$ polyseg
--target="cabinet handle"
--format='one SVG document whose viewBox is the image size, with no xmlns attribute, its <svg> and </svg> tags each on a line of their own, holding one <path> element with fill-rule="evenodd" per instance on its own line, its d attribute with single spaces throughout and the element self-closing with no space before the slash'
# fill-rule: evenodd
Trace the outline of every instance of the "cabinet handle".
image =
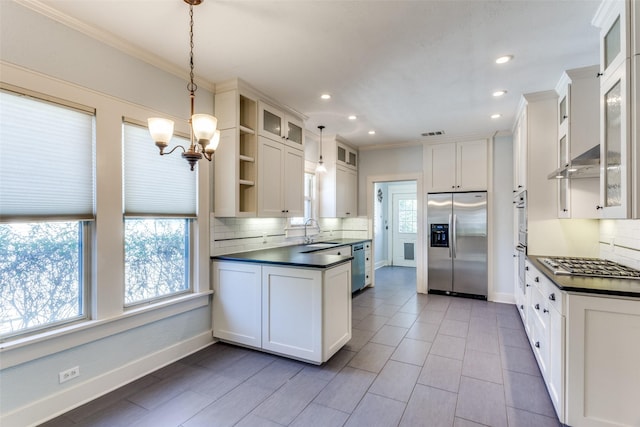
<svg viewBox="0 0 640 427">
<path fill-rule="evenodd" d="M 282 211 L 281 209 L 281 213 L 285 213 L 285 212 L 284 208 Z"/>
<path fill-rule="evenodd" d="M 458 188 L 460 188 L 460 185 L 455 186 Z"/>
<path fill-rule="evenodd" d="M 568 212 L 568 209 L 564 208 L 566 209 L 562 209 L 563 212 Z"/>
<path fill-rule="evenodd" d="M 341 255 L 341 252 L 338 252 L 337 255 Z"/>
<path fill-rule="evenodd" d="M 567 119 L 568 117 L 568 115 L 563 115 L 563 119 Z"/>
<path fill-rule="evenodd" d="M 369 258 L 366 258 L 366 261 L 369 261 Z"/>
<path fill-rule="evenodd" d="M 599 210 L 603 209 L 603 206 L 597 205 L 596 208 L 596 210 Z"/>
<path fill-rule="evenodd" d="M 522 185 L 518 185 L 518 188 L 522 188 L 523 186 Z"/>
<path fill-rule="evenodd" d="M 534 345 L 535 345 L 536 348 L 540 348 L 540 344 L 539 341 L 536 341 Z"/>
<path fill-rule="evenodd" d="M 538 283 L 539 282 L 539 278 L 537 275 L 534 279 L 534 282 Z"/>
<path fill-rule="evenodd" d="M 522 310 L 524 310 L 524 307 L 521 303 L 520 308 Z"/>
<path fill-rule="evenodd" d="M 545 308 L 544 310 L 543 308 L 543 313 L 549 313 L 549 310 Z"/>
<path fill-rule="evenodd" d="M 529 271 L 529 267 L 527 266 L 525 266 L 525 271 Z"/>
<path fill-rule="evenodd" d="M 539 310 L 540 308 L 539 304 L 535 304 L 535 306 L 534 306 L 536 310 Z"/>
<path fill-rule="evenodd" d="M 530 287 L 531 285 L 527 283 L 526 282 L 526 287 Z"/>
<path fill-rule="evenodd" d="M 451 188 L 454 189 L 456 187 L 452 185 Z"/>
<path fill-rule="evenodd" d="M 604 75 L 602 74 L 604 73 L 599 72 L 596 74 L 596 78 L 598 78 Z"/>
<path fill-rule="evenodd" d="M 554 301 L 556 300 L 555 295 L 555 293 L 551 293 L 549 296 L 549 300 Z"/>
</svg>

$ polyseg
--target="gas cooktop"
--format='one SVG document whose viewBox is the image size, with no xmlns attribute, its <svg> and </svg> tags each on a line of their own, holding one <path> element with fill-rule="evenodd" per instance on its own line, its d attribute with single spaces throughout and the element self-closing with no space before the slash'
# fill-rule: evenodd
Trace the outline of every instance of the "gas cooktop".
<svg viewBox="0 0 640 427">
<path fill-rule="evenodd" d="M 543 265 L 552 271 L 555 275 L 569 275 L 595 277 L 605 278 L 632 279 L 640 280 L 640 271 L 611 261 L 595 258 L 559 257 L 546 257 L 540 259 Z"/>
</svg>

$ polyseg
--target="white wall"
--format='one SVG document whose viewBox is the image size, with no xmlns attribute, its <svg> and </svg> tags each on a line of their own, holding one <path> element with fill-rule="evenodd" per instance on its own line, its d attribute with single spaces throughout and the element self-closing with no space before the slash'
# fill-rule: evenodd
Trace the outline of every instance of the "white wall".
<svg viewBox="0 0 640 427">
<path fill-rule="evenodd" d="M 359 150 L 360 162 L 358 172 L 358 211 L 360 216 L 367 216 L 367 194 L 363 189 L 367 188 L 367 176 L 400 175 L 416 172 L 422 174 L 423 170 L 422 158 L 423 154 L 423 150 L 422 145 L 417 145 L 392 149 L 370 150 Z"/>
<path fill-rule="evenodd" d="M 96 198 L 95 249 L 93 267 L 91 320 L 42 334 L 0 344 L 1 367 L 0 376 L 0 425 L 29 425 L 38 423 L 133 380 L 211 343 L 211 315 L 209 289 L 209 215 L 208 165 L 198 168 L 199 206 L 195 237 L 195 293 L 170 302 L 164 302 L 125 311 L 123 307 L 123 252 L 121 126 L 123 116 L 141 121 L 156 113 L 177 117 L 176 129 L 186 133 L 189 104 L 186 81 L 129 56 L 13 2 L 3 1 L 0 14 L 1 72 L 3 82 L 96 108 L 96 171 L 97 179 Z M 213 112 L 212 93 L 200 89 L 197 96 L 198 109 L 203 112 Z M 80 366 L 80 377 L 63 384 L 58 384 L 58 372 L 74 366 Z"/>
</svg>

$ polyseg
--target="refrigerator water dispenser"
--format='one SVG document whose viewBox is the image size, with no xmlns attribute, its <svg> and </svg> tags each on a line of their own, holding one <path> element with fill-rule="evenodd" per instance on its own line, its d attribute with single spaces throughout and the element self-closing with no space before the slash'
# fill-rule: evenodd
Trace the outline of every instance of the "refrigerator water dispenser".
<svg viewBox="0 0 640 427">
<path fill-rule="evenodd" d="M 430 247 L 449 247 L 449 224 L 431 224 L 430 231 L 431 238 L 430 239 Z"/>
</svg>

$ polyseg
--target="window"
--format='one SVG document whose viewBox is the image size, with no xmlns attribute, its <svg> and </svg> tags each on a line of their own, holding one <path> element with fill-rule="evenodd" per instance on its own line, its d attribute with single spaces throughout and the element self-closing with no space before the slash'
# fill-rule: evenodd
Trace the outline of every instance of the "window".
<svg viewBox="0 0 640 427">
<path fill-rule="evenodd" d="M 315 193 L 316 178 L 315 174 L 311 173 L 305 173 L 304 180 L 304 217 L 292 217 L 290 220 L 290 226 L 302 226 L 307 219 L 316 217 L 315 211 L 316 197 Z"/>
<path fill-rule="evenodd" d="M 401 199 L 398 206 L 398 233 L 417 233 L 417 200 Z"/>
<path fill-rule="evenodd" d="M 91 224 L 94 214 L 94 177 L 95 163 L 94 110 L 64 105 L 58 100 L 46 100 L 19 92 L 13 88 L 4 87 L 0 94 L 0 253 L 0 335 L 4 338 L 32 332 L 88 317 L 87 302 L 89 283 Z M 39 154 L 25 159 L 24 150 L 26 145 Z"/>
<path fill-rule="evenodd" d="M 125 224 L 124 228 L 125 266 L 125 307 L 191 291 L 191 232 L 196 211 L 196 172 L 191 171 L 186 161 L 178 154 L 160 156 L 156 147 L 146 128 L 127 123 L 123 125 L 124 187 Z M 173 137 L 182 145 L 187 146 L 190 142 L 182 138 Z"/>
</svg>

